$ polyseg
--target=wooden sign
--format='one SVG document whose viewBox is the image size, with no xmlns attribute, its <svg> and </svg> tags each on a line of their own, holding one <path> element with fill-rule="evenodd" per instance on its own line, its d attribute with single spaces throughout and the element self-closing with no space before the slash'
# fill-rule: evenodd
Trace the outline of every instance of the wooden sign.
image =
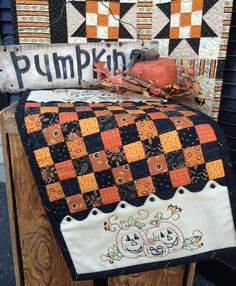
<svg viewBox="0 0 236 286">
<path fill-rule="evenodd" d="M 27 89 L 71 88 L 79 87 L 81 80 L 93 83 L 97 83 L 97 74 L 93 70 L 93 63 L 99 61 L 105 61 L 112 74 L 118 68 L 122 70 L 126 69 L 130 59 L 131 51 L 143 48 L 140 41 L 134 41 L 132 42 L 92 43 L 76 44 L 26 45 L 0 47 L 0 92 L 16 92 L 23 91 Z M 144 42 L 144 47 L 150 47 L 158 49 L 158 41 L 152 41 L 150 42 Z"/>
</svg>

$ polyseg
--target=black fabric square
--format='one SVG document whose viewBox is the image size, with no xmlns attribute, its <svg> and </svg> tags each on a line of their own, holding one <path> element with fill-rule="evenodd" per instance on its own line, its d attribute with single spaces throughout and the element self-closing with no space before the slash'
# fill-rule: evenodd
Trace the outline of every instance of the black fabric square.
<svg viewBox="0 0 236 286">
<path fill-rule="evenodd" d="M 73 179 L 69 179 L 61 181 L 61 186 L 62 184 L 63 191 L 66 197 L 69 196 L 73 195 L 78 194 L 80 193 L 80 189 L 77 178 L 71 178 Z"/>
<path fill-rule="evenodd" d="M 76 112 L 76 110 L 74 106 L 68 107 L 60 107 L 59 105 L 59 113 L 64 112 Z"/>
<path fill-rule="evenodd" d="M 24 111 L 24 115 L 25 117 L 31 115 L 40 114 L 40 108 L 38 107 L 28 107 L 30 108 L 25 107 Z"/>
<path fill-rule="evenodd" d="M 113 168 L 128 164 L 124 151 L 123 147 L 119 147 L 121 148 L 117 148 L 114 150 L 106 150 L 105 152 L 108 160 L 108 164 Z"/>
<path fill-rule="evenodd" d="M 141 161 L 132 162 L 134 163 L 129 163 L 130 168 L 132 175 L 134 179 L 135 180 L 149 176 L 150 176 L 149 169 L 146 160 L 139 160 Z"/>
<path fill-rule="evenodd" d="M 114 116 L 100 116 L 96 119 L 98 120 L 99 128 L 101 132 L 104 131 L 109 130 L 115 128 L 119 127 L 118 126 L 116 120 Z"/>
<path fill-rule="evenodd" d="M 111 114 L 127 114 L 128 112 L 124 110 L 111 110 L 109 111 L 113 113 Z"/>
<path fill-rule="evenodd" d="M 204 158 L 205 162 L 213 161 L 216 160 L 221 159 L 221 155 L 219 147 L 217 142 L 208 142 L 210 143 L 205 143 L 201 145 L 202 149 L 202 151 Z"/>
<path fill-rule="evenodd" d="M 162 153 L 162 148 L 159 137 L 152 137 L 154 138 L 149 138 L 142 141 L 142 145 L 143 145 L 147 158 L 158 155 Z"/>
<path fill-rule="evenodd" d="M 61 142 L 63 143 L 60 143 L 50 146 L 49 147 L 52 159 L 53 159 L 54 163 L 58 163 L 64 161 L 71 160 L 70 155 L 68 151 L 67 146 L 65 142 Z"/>
<path fill-rule="evenodd" d="M 94 172 L 96 179 L 98 185 L 100 189 L 103 188 L 114 186 L 115 184 L 114 178 L 112 173 L 111 170 L 103 170 L 105 171 L 95 172 Z"/>
<path fill-rule="evenodd" d="M 185 160 L 183 152 L 183 150 L 177 150 L 179 151 L 172 152 L 165 154 L 165 158 L 168 166 L 168 170 L 173 170 L 185 167 Z"/>
<path fill-rule="evenodd" d="M 146 109 L 145 108 L 145 112 L 148 113 L 154 113 L 159 111 L 159 108 L 152 108 L 154 107 Z"/>
<path fill-rule="evenodd" d="M 96 116 L 94 112 L 92 111 L 80 111 L 82 112 L 78 112 L 78 115 L 79 119 L 82 119 L 94 117 Z"/>
<path fill-rule="evenodd" d="M 129 105 L 131 106 L 124 106 L 122 107 L 126 110 L 139 110 L 138 106 L 134 105 Z"/>
<path fill-rule="evenodd" d="M 93 172 L 93 169 L 88 156 L 87 155 L 76 159 L 73 159 L 72 162 L 74 166 L 76 173 L 77 176 L 79 176 L 91 173 Z"/>
<path fill-rule="evenodd" d="M 165 114 L 169 117 L 176 117 L 183 116 L 180 112 L 176 111 L 164 111 Z"/>
<path fill-rule="evenodd" d="M 100 133 L 96 133 L 83 137 L 86 147 L 88 154 L 94 153 L 99 151 L 104 150 L 104 146 L 102 141 Z"/>
<path fill-rule="evenodd" d="M 81 129 L 80 131 L 79 123 L 77 121 L 73 121 L 73 122 L 66 123 L 61 125 L 61 129 L 65 139 L 65 141 L 69 141 L 73 140 L 82 136 Z"/>
<path fill-rule="evenodd" d="M 189 127 L 191 128 L 187 128 L 179 130 L 178 131 L 179 138 L 182 146 L 184 148 L 190 147 L 195 145 L 199 145 L 200 142 L 199 141 L 198 135 L 197 135 L 195 127 Z"/>
<path fill-rule="evenodd" d="M 152 180 L 154 185 L 156 189 L 157 195 L 159 195 L 162 190 L 166 192 L 167 194 L 172 188 L 172 186 L 169 173 L 163 173 L 155 176 L 152 176 Z"/>
<path fill-rule="evenodd" d="M 134 116 L 134 121 L 136 122 L 140 121 L 151 120 L 150 116 L 147 114 L 137 114 L 132 116 Z"/>
<path fill-rule="evenodd" d="M 59 182 L 59 178 L 58 178 L 56 170 L 54 165 L 46 167 L 43 168 L 40 168 L 41 175 L 43 180 L 45 183 L 46 184 L 51 184 L 57 182 Z"/>
<path fill-rule="evenodd" d="M 188 116 L 188 120 L 189 118 L 195 126 L 196 125 L 206 124 L 206 119 L 202 116 L 196 115 L 195 115 Z"/>
<path fill-rule="evenodd" d="M 35 131 L 37 132 L 29 133 L 28 135 L 30 142 L 30 144 L 33 150 L 40 149 L 40 148 L 47 147 L 48 145 L 42 132 L 43 131 Z"/>
<path fill-rule="evenodd" d="M 127 201 L 128 200 L 135 199 L 137 197 L 136 188 L 134 182 L 131 182 L 121 185 L 118 186 L 118 190 L 121 200 Z"/>
<path fill-rule="evenodd" d="M 202 189 L 200 185 L 199 187 L 199 184 L 202 184 L 202 187 L 204 187 L 209 179 L 205 164 L 200 164 L 202 165 L 198 165 L 189 168 L 189 172 L 192 184 L 198 184 L 196 189 L 191 189 L 191 191 L 198 191 Z"/>
<path fill-rule="evenodd" d="M 139 134 L 137 129 L 136 124 L 129 124 L 128 126 L 124 126 L 119 128 L 121 138 L 123 145 L 126 145 L 140 140 Z"/>
<path fill-rule="evenodd" d="M 176 130 L 175 126 L 172 121 L 171 121 L 168 119 L 157 119 L 153 120 L 153 121 L 157 129 L 159 135 L 160 134 L 166 133 L 171 131 Z"/>
<path fill-rule="evenodd" d="M 94 191 L 92 192 L 88 192 L 83 195 L 84 200 L 88 208 L 89 207 L 97 207 L 101 205 L 102 204 L 101 197 L 98 191 Z"/>
<path fill-rule="evenodd" d="M 42 129 L 43 129 L 55 124 L 59 124 L 59 117 L 58 113 L 43 113 L 45 114 L 41 114 L 41 119 Z"/>
</svg>

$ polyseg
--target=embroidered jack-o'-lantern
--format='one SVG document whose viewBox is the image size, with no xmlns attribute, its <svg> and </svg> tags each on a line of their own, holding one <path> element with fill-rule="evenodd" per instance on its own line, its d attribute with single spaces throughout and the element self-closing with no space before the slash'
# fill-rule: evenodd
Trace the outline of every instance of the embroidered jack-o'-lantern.
<svg viewBox="0 0 236 286">
<path fill-rule="evenodd" d="M 140 257 L 144 255 L 143 249 L 146 241 L 146 237 L 144 232 L 136 227 L 137 226 L 130 226 L 129 228 L 125 229 L 120 229 L 117 235 L 117 243 L 120 253 L 124 256 L 130 258 L 136 258 Z"/>
<path fill-rule="evenodd" d="M 168 248 L 163 242 L 159 241 L 155 241 L 153 242 L 149 242 L 144 245 L 144 251 L 145 255 L 152 258 L 159 257 L 163 257 L 167 255 L 169 253 Z"/>
<path fill-rule="evenodd" d="M 170 222 L 162 221 L 164 222 L 161 222 L 155 227 L 149 229 L 146 234 L 148 239 L 151 240 L 154 238 L 158 239 L 160 242 L 164 243 L 167 247 L 169 252 L 173 252 L 178 251 L 183 248 L 184 237 L 180 229 Z"/>
</svg>

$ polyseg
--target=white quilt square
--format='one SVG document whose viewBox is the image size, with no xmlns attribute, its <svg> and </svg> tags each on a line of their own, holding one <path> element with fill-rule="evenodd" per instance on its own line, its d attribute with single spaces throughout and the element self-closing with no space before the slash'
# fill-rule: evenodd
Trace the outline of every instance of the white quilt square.
<svg viewBox="0 0 236 286">
<path fill-rule="evenodd" d="M 86 25 L 91 26 L 97 26 L 97 14 L 93 13 L 87 13 L 86 16 Z"/>
<path fill-rule="evenodd" d="M 189 38 L 190 37 L 190 33 L 191 27 L 190 26 L 186 26 L 184 27 L 180 27 L 179 38 Z"/>
<path fill-rule="evenodd" d="M 192 1 L 190 0 L 182 0 L 181 3 L 181 13 L 192 12 Z"/>
<path fill-rule="evenodd" d="M 104 39 L 108 39 L 108 27 L 102 26 L 98 26 L 97 29 L 97 38 Z"/>
<path fill-rule="evenodd" d="M 191 19 L 191 24 L 194 25 L 201 25 L 202 23 L 202 11 L 195 11 L 197 12 L 192 12 Z"/>
<path fill-rule="evenodd" d="M 175 14 L 171 15 L 171 27 L 179 27 L 180 25 L 180 14 Z"/>
<path fill-rule="evenodd" d="M 219 50 L 220 44 L 220 38 L 201 38 L 200 41 L 199 54 L 199 58 L 210 59 L 218 59 Z"/>
<path fill-rule="evenodd" d="M 117 16 L 116 14 L 114 19 L 113 15 L 109 15 L 108 18 L 108 26 L 111 27 L 119 27 L 119 18 L 118 14 Z M 117 18 L 118 20 L 116 20 Z"/>
<path fill-rule="evenodd" d="M 104 0 L 104 5 L 100 2 L 102 1 L 99 1 L 98 6 L 98 14 L 108 15 L 109 13 L 109 9 L 106 7 L 109 7 L 109 2 L 105 2 Z"/>
</svg>

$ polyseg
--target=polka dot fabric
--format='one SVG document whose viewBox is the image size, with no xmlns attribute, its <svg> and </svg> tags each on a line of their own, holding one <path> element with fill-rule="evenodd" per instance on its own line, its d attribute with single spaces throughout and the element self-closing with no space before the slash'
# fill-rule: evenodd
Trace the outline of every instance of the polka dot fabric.
<svg viewBox="0 0 236 286">
<path fill-rule="evenodd" d="M 185 186 L 189 189 L 197 190 L 198 183 L 204 183 L 208 180 L 222 180 L 225 175 L 223 164 L 215 132 L 208 120 L 187 108 L 177 104 L 151 102 L 93 103 L 76 102 L 72 103 L 61 103 L 57 102 L 36 104 L 30 101 L 26 103 L 24 122 L 27 135 L 46 190 L 45 194 L 49 203 L 64 202 L 67 207 L 68 213 L 78 213 L 95 206 L 112 204 L 120 201 L 124 198 L 137 199 L 147 196 L 152 193 L 168 199 L 174 193 L 178 187 Z M 196 117 L 202 119 L 197 122 Z"/>
</svg>

